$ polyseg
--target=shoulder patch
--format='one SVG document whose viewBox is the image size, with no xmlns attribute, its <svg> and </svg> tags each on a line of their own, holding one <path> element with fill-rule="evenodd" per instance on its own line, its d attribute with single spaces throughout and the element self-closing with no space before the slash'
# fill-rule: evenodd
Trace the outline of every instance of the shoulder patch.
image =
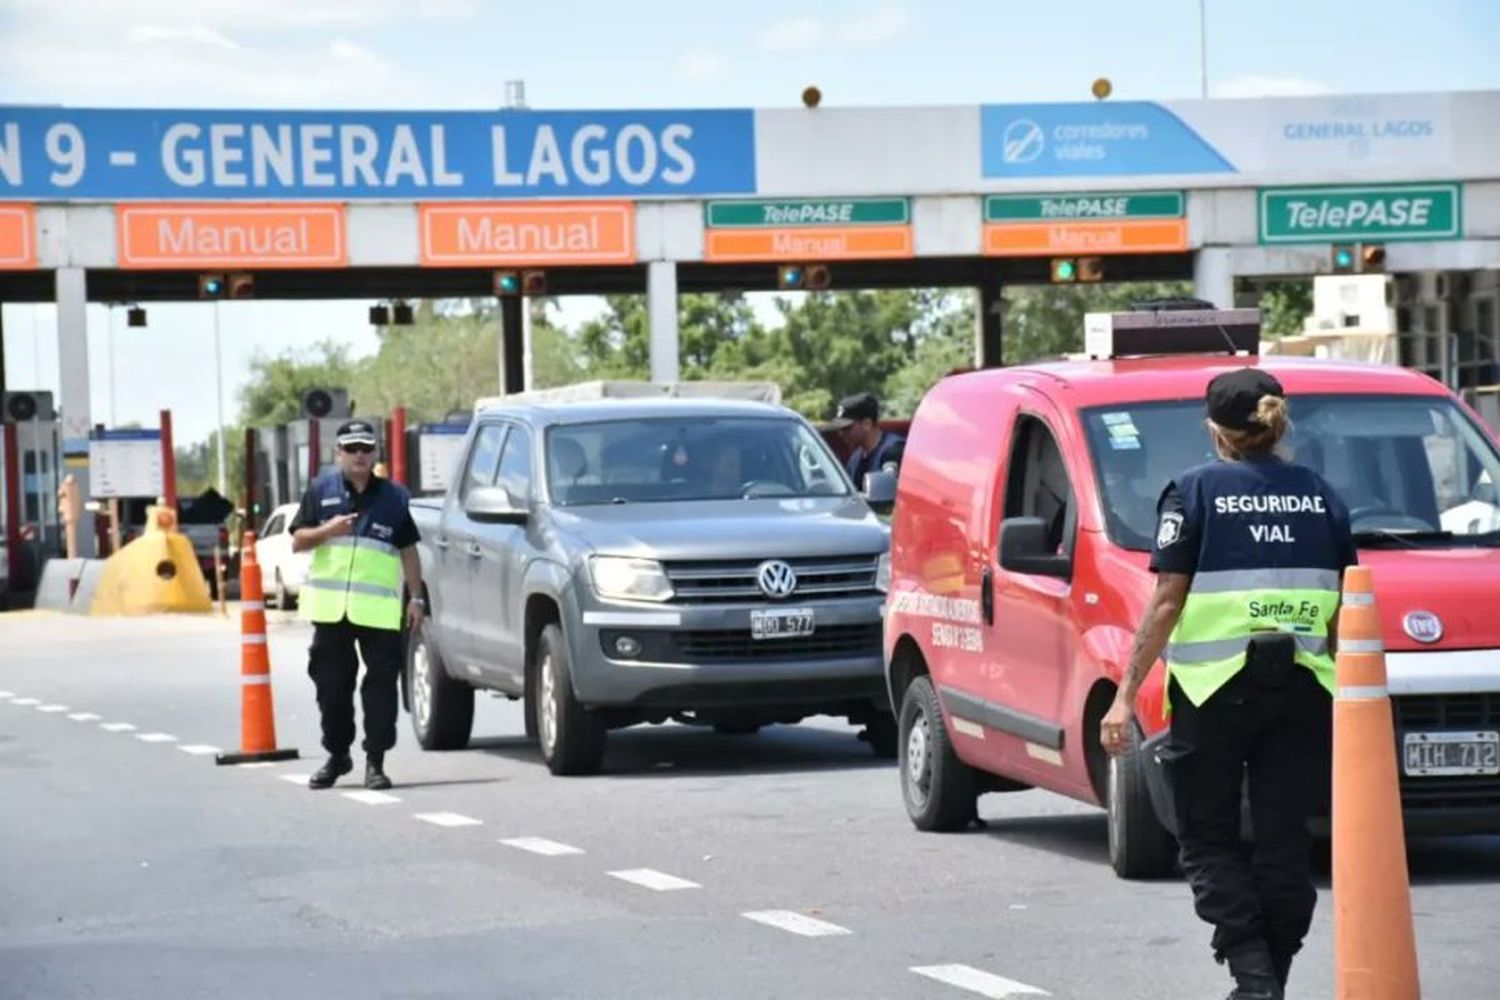
<svg viewBox="0 0 1500 1000">
<path fill-rule="evenodd" d="M 1163 514 L 1160 518 L 1156 542 L 1158 548 L 1166 549 L 1181 539 L 1184 518 L 1182 512 L 1170 511 Z"/>
</svg>

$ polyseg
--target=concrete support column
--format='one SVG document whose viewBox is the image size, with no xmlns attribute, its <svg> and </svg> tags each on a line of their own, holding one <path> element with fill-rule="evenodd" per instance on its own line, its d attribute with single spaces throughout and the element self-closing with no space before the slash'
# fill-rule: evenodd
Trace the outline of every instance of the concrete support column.
<svg viewBox="0 0 1500 1000">
<path fill-rule="evenodd" d="M 998 279 L 991 279 L 978 287 L 978 302 L 976 332 L 976 365 L 980 368 L 1000 367 L 1003 363 L 1003 288 Z"/>
<path fill-rule="evenodd" d="M 653 261 L 648 265 L 647 280 L 647 300 L 650 358 L 650 377 L 653 382 L 675 382 L 680 376 L 678 306 L 678 285 L 675 261 Z"/>
<path fill-rule="evenodd" d="M 1196 297 L 1213 303 L 1217 308 L 1224 309 L 1234 308 L 1235 302 L 1235 291 L 1230 248 L 1221 247 L 1204 247 L 1197 252 L 1194 263 L 1194 292 Z"/>
<path fill-rule="evenodd" d="M 59 331 L 60 400 L 64 464 L 59 476 L 72 475 L 85 502 L 90 498 L 88 456 L 89 435 L 93 425 L 91 413 L 86 278 L 85 269 L 76 268 L 59 268 L 54 275 Z M 84 510 L 77 528 L 79 555 L 93 558 L 97 553 L 94 515 Z M 46 503 L 56 504 L 56 497 L 48 497 Z"/>
<path fill-rule="evenodd" d="M 524 325 L 525 302 L 521 296 L 508 295 L 498 298 L 498 312 L 500 327 L 499 358 L 499 391 L 504 395 L 521 392 L 526 389 Z"/>
</svg>

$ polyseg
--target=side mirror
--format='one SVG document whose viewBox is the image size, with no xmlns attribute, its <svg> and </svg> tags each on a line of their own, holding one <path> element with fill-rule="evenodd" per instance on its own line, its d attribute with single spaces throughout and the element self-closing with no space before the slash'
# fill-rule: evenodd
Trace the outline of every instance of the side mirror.
<svg viewBox="0 0 1500 1000">
<path fill-rule="evenodd" d="M 881 512 L 889 512 L 894 506 L 897 490 L 897 476 L 890 472 L 878 471 L 865 474 L 862 491 L 867 503 L 875 510 Z"/>
<path fill-rule="evenodd" d="M 515 506 L 507 489 L 499 485 L 474 488 L 466 497 L 464 503 L 464 510 L 467 516 L 476 522 L 487 523 L 525 524 L 530 514 L 525 508 Z"/>
<path fill-rule="evenodd" d="M 1071 560 L 1069 556 L 1052 551 L 1048 545 L 1046 526 L 1042 519 L 1033 517 L 1017 517 L 1004 520 L 1001 527 L 999 549 L 1000 566 L 1005 570 L 1021 574 L 1053 577 L 1066 580 L 1071 578 Z"/>
</svg>

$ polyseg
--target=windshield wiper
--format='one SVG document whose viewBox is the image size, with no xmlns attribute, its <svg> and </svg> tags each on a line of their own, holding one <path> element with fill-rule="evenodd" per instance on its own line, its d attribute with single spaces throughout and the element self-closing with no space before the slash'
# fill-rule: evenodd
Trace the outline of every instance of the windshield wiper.
<svg viewBox="0 0 1500 1000">
<path fill-rule="evenodd" d="M 1367 545 L 1384 542 L 1389 542 L 1414 548 L 1421 547 L 1423 543 L 1450 541 L 1455 537 L 1451 531 L 1441 530 L 1399 531 L 1386 529 L 1368 529 L 1352 532 L 1355 543 Z"/>
</svg>

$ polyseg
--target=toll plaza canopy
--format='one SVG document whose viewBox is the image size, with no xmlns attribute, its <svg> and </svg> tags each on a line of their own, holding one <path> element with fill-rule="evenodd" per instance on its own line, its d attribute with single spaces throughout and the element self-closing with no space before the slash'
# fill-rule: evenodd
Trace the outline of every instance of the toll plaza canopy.
<svg viewBox="0 0 1500 1000">
<path fill-rule="evenodd" d="M 85 302 L 196 298 L 200 274 L 218 269 L 250 272 L 257 298 L 491 295 L 495 268 L 543 268 L 549 293 L 646 290 L 654 381 L 678 378 L 676 298 L 680 288 L 775 288 L 780 263 L 827 264 L 834 286 L 971 285 L 982 291 L 980 359 L 999 360 L 999 288 L 1006 282 L 1047 280 L 1049 258 L 1084 254 L 1107 261 L 1104 278 L 1194 277 L 1201 296 L 1231 306 L 1236 276 L 1326 272 L 1331 243 L 1381 243 L 1391 271 L 1500 267 L 1500 91 L 1203 101 L 969 105 L 938 107 L 558 111 L 529 109 L 443 112 L 105 109 L 0 106 L 0 301 L 58 301 L 64 447 L 77 450 L 89 430 Z M 505 390 L 520 389 L 519 299 L 503 308 Z"/>
</svg>

